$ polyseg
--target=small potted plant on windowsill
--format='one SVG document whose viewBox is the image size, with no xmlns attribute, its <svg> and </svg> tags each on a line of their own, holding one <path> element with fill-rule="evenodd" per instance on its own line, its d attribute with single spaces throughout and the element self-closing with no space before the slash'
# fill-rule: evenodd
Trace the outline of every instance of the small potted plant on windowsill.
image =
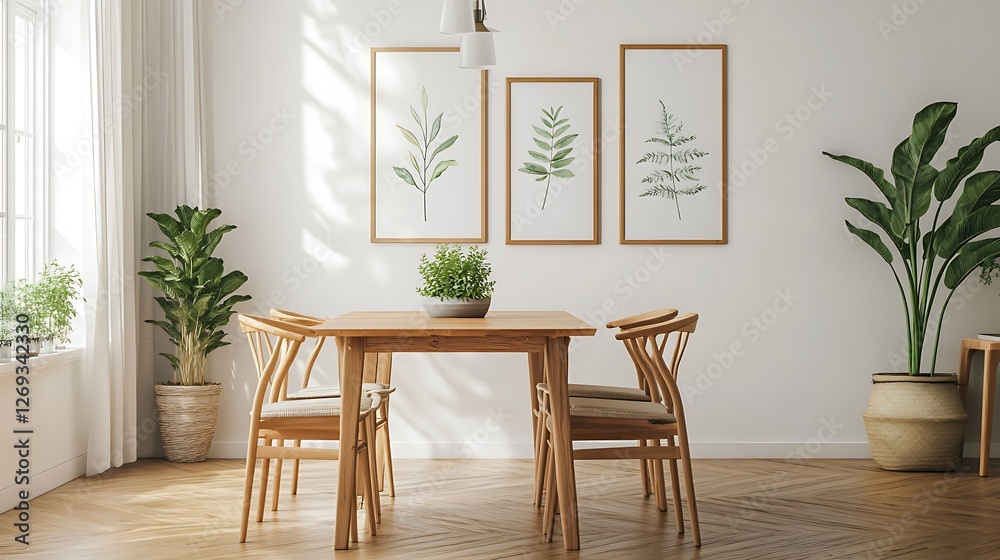
<svg viewBox="0 0 1000 560">
<path fill-rule="evenodd" d="M 490 263 L 486 261 L 487 251 L 474 246 L 470 247 L 466 256 L 459 246 L 437 245 L 433 259 L 428 259 L 426 254 L 422 254 L 418 270 L 423 280 L 423 285 L 416 290 L 423 297 L 422 303 L 429 317 L 448 317 L 481 318 L 485 316 L 490 305 L 495 283 L 489 279 L 492 271 Z"/>
<path fill-rule="evenodd" d="M 42 340 L 42 353 L 55 353 L 57 343 L 69 343 L 73 325 L 73 320 L 77 315 L 75 304 L 81 297 L 82 281 L 79 273 L 74 266 L 65 267 L 54 261 L 44 265 L 36 281 L 27 285 L 30 305 L 25 305 L 33 324 L 32 334 Z"/>
<path fill-rule="evenodd" d="M 13 285 L 9 284 L 0 291 L 0 360 L 10 360 L 13 354 L 14 324 L 15 316 L 14 289 Z"/>
</svg>

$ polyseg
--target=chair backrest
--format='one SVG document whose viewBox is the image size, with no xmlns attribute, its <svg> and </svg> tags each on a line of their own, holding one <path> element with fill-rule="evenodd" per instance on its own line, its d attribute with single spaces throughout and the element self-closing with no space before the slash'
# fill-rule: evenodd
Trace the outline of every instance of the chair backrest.
<svg viewBox="0 0 1000 560">
<path fill-rule="evenodd" d="M 321 318 L 276 308 L 272 308 L 269 313 L 272 319 L 280 320 L 284 322 L 310 327 L 323 323 L 325 320 Z M 326 336 L 317 338 L 312 350 L 309 355 L 302 375 L 301 388 L 306 388 L 309 384 L 313 368 L 326 342 Z"/>
<path fill-rule="evenodd" d="M 672 319 L 678 315 L 678 309 L 667 308 L 622 318 L 610 321 L 606 324 L 607 328 L 611 328 L 630 329 L 663 322 Z"/>
<path fill-rule="evenodd" d="M 287 375 L 303 341 L 313 333 L 308 328 L 303 326 L 255 316 L 240 314 L 238 317 L 242 332 L 247 334 L 258 375 L 258 392 L 263 399 L 267 386 L 272 383 L 272 390 L 268 403 L 283 399 L 287 386 Z"/>
<path fill-rule="evenodd" d="M 623 341 L 636 367 L 644 377 L 651 396 L 662 403 L 681 421 L 683 410 L 676 379 L 681 361 L 690 335 L 695 331 L 699 315 L 691 313 L 659 323 L 623 330 L 616 335 L 617 339 Z M 670 357 L 665 356 L 670 338 L 675 338 Z"/>
<path fill-rule="evenodd" d="M 282 309 L 272 308 L 269 312 L 270 318 L 277 319 L 287 322 L 301 324 L 308 326 L 312 326 L 325 322 L 324 318 L 308 315 Z"/>
</svg>

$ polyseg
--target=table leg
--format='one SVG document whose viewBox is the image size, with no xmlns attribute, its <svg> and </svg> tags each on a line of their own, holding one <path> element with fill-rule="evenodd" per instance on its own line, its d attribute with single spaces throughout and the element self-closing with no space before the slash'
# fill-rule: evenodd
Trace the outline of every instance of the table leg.
<svg viewBox="0 0 1000 560">
<path fill-rule="evenodd" d="M 974 349 L 969 347 L 964 339 L 960 351 L 960 363 L 957 383 L 959 388 L 962 401 L 965 402 L 968 388 L 969 372 L 971 359 Z"/>
<path fill-rule="evenodd" d="M 988 476 L 994 405 L 997 367 L 1000 362 L 1000 352 L 991 349 L 986 349 L 984 360 L 984 373 L 982 407 L 982 421 L 980 455 L 980 477 Z"/>
<path fill-rule="evenodd" d="M 553 427 L 551 438 L 554 450 L 554 462 L 563 536 L 565 549 L 570 550 L 580 550 L 577 501 L 570 423 L 568 388 L 568 337 L 553 337 L 548 339 L 545 354 L 546 375 L 550 393 L 550 405 Z"/>
<path fill-rule="evenodd" d="M 356 489 L 355 478 L 362 381 L 365 357 L 365 338 L 355 337 L 343 339 L 338 337 L 337 341 L 341 356 L 340 379 L 342 406 L 340 422 L 340 449 L 335 530 L 335 549 L 344 550 L 349 548 L 352 516 L 356 515 Z"/>
</svg>

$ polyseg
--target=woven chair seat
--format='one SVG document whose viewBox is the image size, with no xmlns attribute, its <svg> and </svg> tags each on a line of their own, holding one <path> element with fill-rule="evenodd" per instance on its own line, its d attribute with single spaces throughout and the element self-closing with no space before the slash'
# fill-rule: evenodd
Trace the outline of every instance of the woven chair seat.
<svg viewBox="0 0 1000 560">
<path fill-rule="evenodd" d="M 311 399 L 288 400 L 263 404 L 260 415 L 261 419 L 278 418 L 317 417 L 337 417 L 341 415 L 342 404 L 340 398 L 317 398 Z M 365 414 L 371 409 L 372 399 L 366 396 L 361 399 L 360 414 Z"/>
<path fill-rule="evenodd" d="M 570 417 L 579 417 L 648 420 L 653 423 L 662 424 L 674 423 L 677 419 L 660 403 L 591 398 L 575 397 L 570 399 Z"/>
<path fill-rule="evenodd" d="M 341 391 L 339 386 L 310 386 L 288 394 L 286 400 L 293 400 L 341 397 Z M 369 393 L 374 392 L 385 393 L 391 391 L 388 385 L 380 383 L 364 383 L 362 386 L 362 393 Z"/>
<path fill-rule="evenodd" d="M 625 387 L 583 384 L 568 384 L 568 393 L 569 397 L 576 397 L 600 399 L 607 399 L 650 402 L 650 397 L 642 389 Z M 546 383 L 540 383 L 536 386 L 538 390 L 548 393 L 548 388 Z"/>
</svg>

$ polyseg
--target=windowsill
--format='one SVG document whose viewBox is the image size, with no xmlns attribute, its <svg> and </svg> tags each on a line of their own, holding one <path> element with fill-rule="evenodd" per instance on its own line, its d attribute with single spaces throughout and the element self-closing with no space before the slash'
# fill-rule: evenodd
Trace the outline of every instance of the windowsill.
<svg viewBox="0 0 1000 560">
<path fill-rule="evenodd" d="M 43 369 L 49 366 L 72 361 L 83 360 L 85 349 L 81 347 L 59 348 L 53 353 L 43 354 L 33 357 L 29 357 L 26 364 L 32 372 Z M 17 367 L 24 365 L 14 359 L 6 360 L 0 359 L 0 378 L 15 374 Z"/>
</svg>

